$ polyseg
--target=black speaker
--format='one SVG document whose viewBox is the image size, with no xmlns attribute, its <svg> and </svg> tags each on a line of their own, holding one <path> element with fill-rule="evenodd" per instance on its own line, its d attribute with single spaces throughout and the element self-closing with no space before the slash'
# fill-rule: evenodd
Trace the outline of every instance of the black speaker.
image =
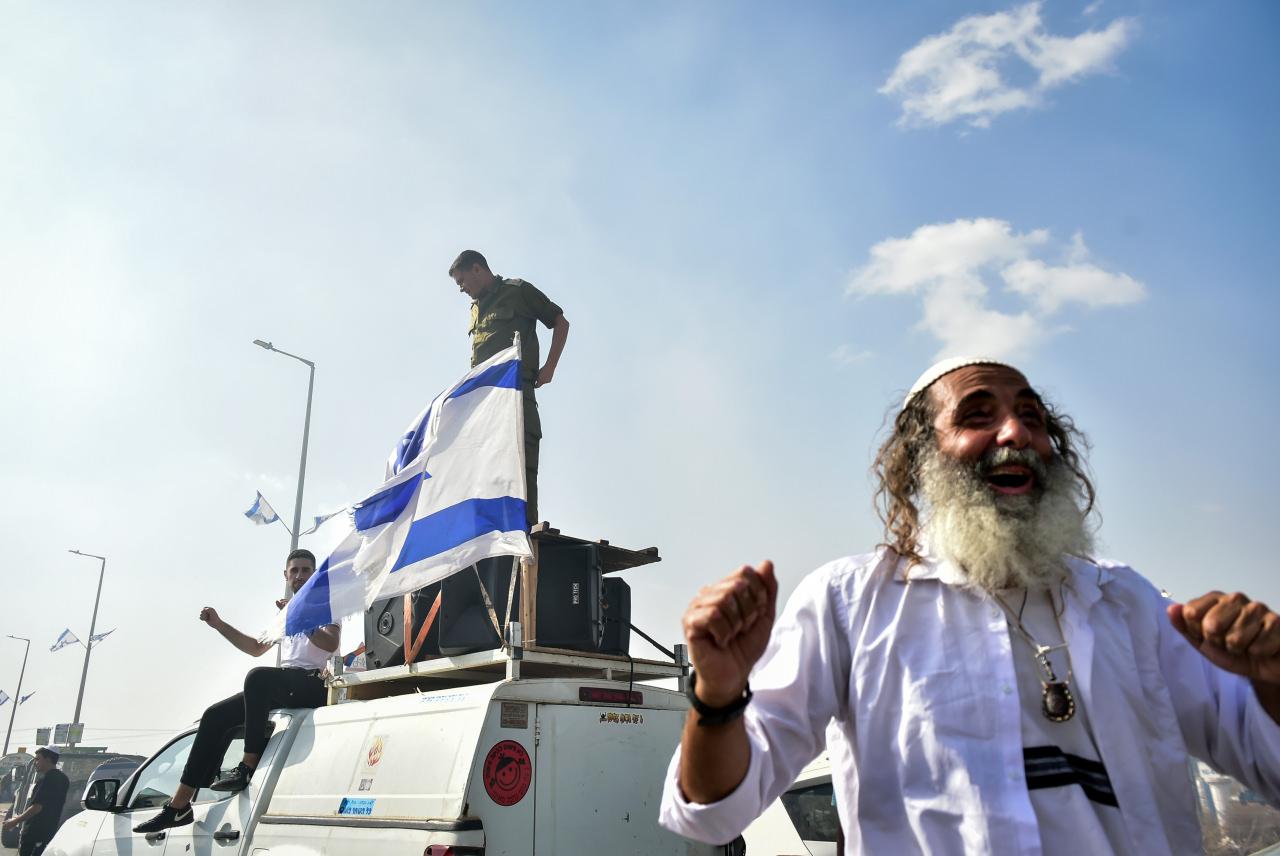
<svg viewBox="0 0 1280 856">
<path fill-rule="evenodd" d="M 520 613 L 519 566 L 518 559 L 504 556 L 481 560 L 474 568 L 467 568 L 446 578 L 442 583 L 442 597 L 439 624 L 439 652 L 447 657 L 500 648 L 502 643 L 481 593 L 479 581 L 483 581 L 499 625 L 507 620 L 508 595 L 514 580 L 515 584 L 509 620 L 518 622 Z"/>
<path fill-rule="evenodd" d="M 375 601 L 365 614 L 365 645 L 368 668 L 375 669 L 405 664 L 403 594 Z M 438 583 L 427 586 L 411 595 L 413 620 L 411 643 L 420 630 L 441 587 Z M 440 655 L 438 616 L 414 659 L 416 661 Z"/>
<path fill-rule="evenodd" d="M 603 582 L 603 638 L 600 649 L 600 653 L 625 656 L 629 654 L 630 618 L 630 587 L 623 579 L 616 577 L 604 577 Z"/>
<path fill-rule="evenodd" d="M 603 633 L 603 599 L 602 574 L 598 548 L 592 544 L 559 544 L 543 543 L 539 549 L 537 587 L 536 645 L 590 651 L 599 651 Z"/>
</svg>

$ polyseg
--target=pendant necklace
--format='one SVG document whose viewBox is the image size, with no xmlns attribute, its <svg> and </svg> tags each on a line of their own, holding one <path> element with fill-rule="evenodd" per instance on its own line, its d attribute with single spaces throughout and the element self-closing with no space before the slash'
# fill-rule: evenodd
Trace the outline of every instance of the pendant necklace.
<svg viewBox="0 0 1280 856">
<path fill-rule="evenodd" d="M 992 596 L 1000 604 L 1014 628 L 1029 644 L 1042 676 L 1042 713 L 1049 720 L 1055 722 L 1066 722 L 1074 716 L 1076 705 L 1069 685 L 1072 675 L 1067 641 L 1054 645 L 1042 645 L 1026 629 L 1022 623 L 1021 618 L 1026 605 L 1028 593 L 1024 590 L 1023 600 L 1017 615 L 997 593 L 991 592 Z M 1049 653 L 1060 649 L 1068 652 L 1068 674 L 1064 680 L 1059 680 L 1048 657 Z"/>
</svg>

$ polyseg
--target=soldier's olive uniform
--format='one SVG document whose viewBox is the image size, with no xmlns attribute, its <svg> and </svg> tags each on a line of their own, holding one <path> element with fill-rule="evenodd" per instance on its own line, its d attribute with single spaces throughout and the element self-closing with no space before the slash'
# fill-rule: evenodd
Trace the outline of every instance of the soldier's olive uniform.
<svg viewBox="0 0 1280 856">
<path fill-rule="evenodd" d="M 472 341 L 472 367 L 477 365 L 513 343 L 513 335 L 518 332 L 521 340 L 521 385 L 523 393 L 527 492 L 527 518 L 530 525 L 537 522 L 537 477 L 539 445 L 542 434 L 533 384 L 541 364 L 535 324 L 539 322 L 551 329 L 563 310 L 529 282 L 519 279 L 503 279 L 499 277 L 489 291 L 472 304 L 470 334 Z"/>
</svg>

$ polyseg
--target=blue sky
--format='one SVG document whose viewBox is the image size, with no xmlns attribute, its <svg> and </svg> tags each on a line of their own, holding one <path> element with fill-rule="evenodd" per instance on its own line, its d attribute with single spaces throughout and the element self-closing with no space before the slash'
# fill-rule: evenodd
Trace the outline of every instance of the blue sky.
<svg viewBox="0 0 1280 856">
<path fill-rule="evenodd" d="M 556 381 L 543 392 L 542 512 L 567 533 L 662 549 L 663 563 L 630 573 L 636 622 L 665 643 L 678 640 L 680 610 L 697 589 L 742 562 L 774 557 L 786 590 L 821 561 L 871 548 L 879 539 L 866 472 L 884 414 L 920 371 L 955 342 L 955 326 L 988 349 L 1013 348 L 1030 376 L 1093 438 L 1105 554 L 1129 561 L 1180 599 L 1225 587 L 1280 603 L 1269 547 L 1278 468 L 1265 431 L 1276 422 L 1277 125 L 1280 13 L 1274 6 L 1104 1 L 1042 4 L 418 4 L 179 7 L 11 4 L 0 40 L 0 305 L 5 323 L 0 503 L 9 549 L 0 631 L 36 639 L 16 733 L 70 719 L 81 663 L 73 651 L 46 652 L 65 625 L 86 636 L 95 566 L 65 548 L 109 555 L 99 628 L 121 628 L 95 652 L 84 713 L 90 736 L 142 751 L 157 738 L 120 728 L 177 728 L 235 687 L 249 662 L 194 619 L 205 604 L 250 632 L 266 625 L 288 535 L 243 520 L 256 489 L 290 517 L 306 370 L 249 344 L 264 337 L 319 364 L 305 514 L 337 508 L 376 484 L 396 432 L 467 364 L 466 304 L 444 273 L 460 248 L 480 248 L 501 274 L 530 279 L 564 307 L 573 329 Z M 137 709 L 152 668 L 166 669 L 181 701 Z M 888 86 L 906 56 L 936 55 L 902 91 Z M 13 693 L 21 645 L 4 640 L 0 687 Z M 991 85 L 966 95 L 962 78 L 977 68 Z M 980 98 L 1031 105 L 984 113 Z M 914 93 L 933 113 L 907 110 L 902 92 Z M 325 530 L 303 544 L 326 550 Z"/>
</svg>

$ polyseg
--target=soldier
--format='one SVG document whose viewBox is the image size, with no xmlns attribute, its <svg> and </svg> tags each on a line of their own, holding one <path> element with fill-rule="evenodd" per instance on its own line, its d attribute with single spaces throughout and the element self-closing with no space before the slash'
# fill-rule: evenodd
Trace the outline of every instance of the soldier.
<svg viewBox="0 0 1280 856">
<path fill-rule="evenodd" d="M 527 522 L 531 526 L 538 521 L 537 500 L 537 478 L 539 445 L 542 434 L 534 390 L 551 382 L 568 335 L 569 325 L 560 307 L 530 283 L 520 279 L 504 279 L 492 273 L 484 256 L 475 250 L 464 250 L 449 268 L 449 274 L 461 290 L 473 300 L 469 333 L 472 339 L 472 367 L 512 344 L 514 334 L 519 332 L 521 343 L 521 384 L 523 393 L 527 494 Z M 539 345 L 534 322 L 540 322 L 553 331 L 546 362 L 539 367 Z"/>
</svg>

